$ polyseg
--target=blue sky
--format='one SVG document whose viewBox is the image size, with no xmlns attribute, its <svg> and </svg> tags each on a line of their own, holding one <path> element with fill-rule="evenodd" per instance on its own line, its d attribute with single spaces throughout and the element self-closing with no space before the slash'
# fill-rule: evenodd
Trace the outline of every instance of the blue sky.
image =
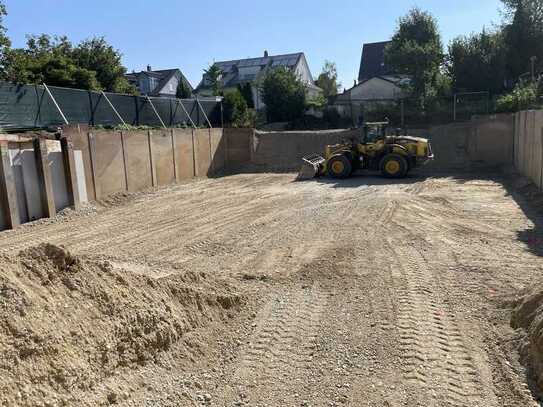
<svg viewBox="0 0 543 407">
<path fill-rule="evenodd" d="M 26 34 L 46 33 L 67 36 L 76 41 L 95 36 L 103 36 L 123 53 L 123 62 L 128 69 L 142 70 L 148 63 L 155 69 L 180 67 L 194 86 L 199 82 L 203 69 L 214 61 L 260 56 L 266 49 L 272 54 L 304 51 L 314 76 L 318 75 L 326 58 L 337 63 L 339 76 L 344 86 L 350 87 L 357 76 L 363 43 L 390 39 L 395 27 L 397 19 L 415 5 L 430 11 L 438 18 L 445 44 L 455 36 L 480 30 L 484 26 L 490 27 L 501 20 L 499 0 L 318 0 L 314 1 L 298 0 L 251 1 L 245 0 L 202 0 L 196 1 L 152 0 L 4 0 L 8 8 L 7 29 L 14 46 L 23 46 Z"/>
</svg>

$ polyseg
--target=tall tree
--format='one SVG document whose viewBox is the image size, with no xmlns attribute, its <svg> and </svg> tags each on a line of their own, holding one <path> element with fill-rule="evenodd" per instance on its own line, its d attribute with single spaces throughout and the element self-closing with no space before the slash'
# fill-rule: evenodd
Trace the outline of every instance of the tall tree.
<svg viewBox="0 0 543 407">
<path fill-rule="evenodd" d="M 488 91 L 494 94 L 501 93 L 504 89 L 504 85 L 506 77 L 506 49 L 502 33 L 499 31 L 491 34 L 484 30 L 479 34 L 473 34 L 467 37 L 464 36 L 455 38 L 450 44 L 447 59 L 447 70 L 452 80 L 455 91 Z"/>
<path fill-rule="evenodd" d="M 84 41 L 75 47 L 67 37 L 52 37 L 45 34 L 38 36 L 32 36 L 28 38 L 26 48 L 9 50 L 6 54 L 5 78 L 10 81 L 20 83 L 40 83 L 44 82 L 50 85 L 77 88 L 91 90 L 101 90 L 125 93 L 135 93 L 135 89 L 130 85 L 124 77 L 125 70 L 120 61 L 120 54 L 107 44 L 103 38 Z"/>
<path fill-rule="evenodd" d="M 213 91 L 213 95 L 218 96 L 222 93 L 222 71 L 216 64 L 212 64 L 209 68 L 204 70 L 208 84 L 210 85 Z"/>
<path fill-rule="evenodd" d="M 262 99 L 266 106 L 267 117 L 269 122 L 276 122 L 289 121 L 300 118 L 303 114 L 305 110 L 306 98 L 306 88 L 303 82 L 298 78 L 296 74 L 286 67 L 280 66 L 269 71 L 264 78 L 262 85 Z"/>
<path fill-rule="evenodd" d="M 435 93 L 441 66 L 443 62 L 443 53 L 441 40 L 436 19 L 430 14 L 417 8 L 412 8 L 406 16 L 400 18 L 391 43 L 385 50 L 385 61 L 396 73 L 410 75 L 412 79 L 412 95 L 422 101 L 427 97 L 431 96 Z"/>
<path fill-rule="evenodd" d="M 338 89 L 341 87 L 341 83 L 338 83 L 337 67 L 336 63 L 326 60 L 321 73 L 316 81 L 316 85 L 322 89 L 323 89 L 323 95 L 326 99 L 327 97 L 336 95 L 338 93 Z"/>
<path fill-rule="evenodd" d="M 46 83 L 53 86 L 71 87 L 84 89 L 97 90 L 102 89 L 96 77 L 96 73 L 77 65 L 72 57 L 73 47 L 66 37 L 51 37 L 47 35 L 29 37 L 26 49 L 12 49 L 7 52 L 6 57 L 5 78 L 10 81 L 18 83 Z"/>
<path fill-rule="evenodd" d="M 122 65 L 120 52 L 116 50 L 102 37 L 99 37 L 86 40 L 78 44 L 73 50 L 71 55 L 76 65 L 86 70 L 95 72 L 98 81 L 103 89 L 110 92 L 127 93 L 133 93 L 133 89 L 124 76 L 126 73 L 126 68 Z"/>
<path fill-rule="evenodd" d="M 4 72 L 5 56 L 11 45 L 11 43 L 6 33 L 6 29 L 4 25 L 4 18 L 7 14 L 6 5 L 0 0 L 0 78 L 3 77 Z"/>
<path fill-rule="evenodd" d="M 507 66 L 509 78 L 513 81 L 517 80 L 519 76 L 530 71 L 531 67 L 531 57 L 537 57 L 539 65 L 543 67 L 543 1 L 539 0 L 502 0 L 505 6 L 506 12 L 506 23 L 504 27 L 504 32 L 507 49 Z"/>
</svg>

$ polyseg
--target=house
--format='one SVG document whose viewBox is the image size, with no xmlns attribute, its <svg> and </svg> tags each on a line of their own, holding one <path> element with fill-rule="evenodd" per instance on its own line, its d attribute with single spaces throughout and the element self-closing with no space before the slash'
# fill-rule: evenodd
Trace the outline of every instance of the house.
<svg viewBox="0 0 543 407">
<path fill-rule="evenodd" d="M 140 94 L 146 96 L 168 97 L 175 98 L 179 84 L 183 82 L 188 89 L 192 92 L 193 88 L 182 72 L 178 69 L 154 70 L 148 64 L 147 70 L 139 72 L 133 72 L 125 75 L 126 79 L 137 88 Z"/>
<path fill-rule="evenodd" d="M 410 84 L 410 76 L 396 73 L 385 63 L 385 48 L 392 42 L 388 41 L 369 43 L 363 45 L 362 54 L 357 84 L 356 81 L 353 87 L 336 96 L 333 103 L 342 117 L 359 117 L 364 109 L 377 104 L 383 104 L 400 99 L 405 96 L 404 86 Z"/>
<path fill-rule="evenodd" d="M 220 79 L 222 87 L 225 91 L 235 89 L 239 85 L 250 83 L 256 110 L 262 110 L 265 106 L 262 100 L 259 85 L 268 70 L 276 67 L 283 66 L 290 69 L 306 84 L 307 90 L 308 98 L 313 98 L 322 93 L 321 89 L 315 85 L 304 53 L 298 53 L 270 56 L 266 50 L 263 57 L 217 62 L 213 63 L 221 70 L 221 75 Z M 210 79 L 204 74 L 201 82 L 195 91 L 198 95 L 207 96 L 213 96 L 213 91 Z"/>
<path fill-rule="evenodd" d="M 358 78 L 359 83 L 374 77 L 388 75 L 393 73 L 391 68 L 386 65 L 385 60 L 385 49 L 392 41 L 382 41 L 384 42 L 368 43 L 364 44 L 363 47 Z"/>
</svg>

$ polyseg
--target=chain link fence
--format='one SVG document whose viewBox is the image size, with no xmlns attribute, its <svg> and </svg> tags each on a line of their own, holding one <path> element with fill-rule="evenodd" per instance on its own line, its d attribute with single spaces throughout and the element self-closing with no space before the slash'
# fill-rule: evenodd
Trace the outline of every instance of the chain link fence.
<svg viewBox="0 0 543 407">
<path fill-rule="evenodd" d="M 448 98 L 434 98 L 425 105 L 421 105 L 419 100 L 407 98 L 403 99 L 341 100 L 336 100 L 333 106 L 342 118 L 350 120 L 353 126 L 360 124 L 362 120 L 367 122 L 389 120 L 394 126 L 411 127 L 415 126 L 444 124 L 456 121 L 468 121 L 474 116 L 488 114 L 492 111 L 490 94 L 486 92 L 478 92 L 476 93 L 460 93 Z"/>
<path fill-rule="evenodd" d="M 19 131 L 59 126 L 65 124 L 86 124 L 94 126 L 114 127 L 123 124 L 134 126 L 166 127 L 222 127 L 221 102 L 215 98 L 183 99 L 150 97 L 98 92 L 40 85 L 22 85 L 0 82 L 0 129 L 4 131 Z"/>
</svg>

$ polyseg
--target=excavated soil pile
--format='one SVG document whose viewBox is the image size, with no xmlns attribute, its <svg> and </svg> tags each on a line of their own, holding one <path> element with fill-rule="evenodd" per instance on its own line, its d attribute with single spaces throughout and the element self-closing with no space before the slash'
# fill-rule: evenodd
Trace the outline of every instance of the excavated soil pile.
<svg viewBox="0 0 543 407">
<path fill-rule="evenodd" d="M 521 346 L 521 356 L 525 364 L 529 368 L 538 387 L 538 391 L 543 393 L 543 290 L 538 290 L 524 298 L 520 304 L 515 310 L 512 317 L 512 326 L 516 329 L 523 329 L 526 333 L 526 339 Z"/>
<path fill-rule="evenodd" d="M 0 405 L 42 405 L 43 400 L 48 400 L 49 405 L 86 405 L 88 399 L 85 395 L 94 394 L 107 378 L 133 366 L 164 365 L 173 357 L 182 358 L 193 350 L 194 342 L 186 339 L 190 333 L 211 323 L 225 321 L 241 306 L 242 300 L 225 282 L 218 282 L 203 274 L 184 273 L 157 279 L 137 275 L 114 267 L 107 262 L 93 262 L 73 256 L 63 248 L 46 244 L 24 250 L 15 257 L 0 256 L 0 386 Z"/>
</svg>

